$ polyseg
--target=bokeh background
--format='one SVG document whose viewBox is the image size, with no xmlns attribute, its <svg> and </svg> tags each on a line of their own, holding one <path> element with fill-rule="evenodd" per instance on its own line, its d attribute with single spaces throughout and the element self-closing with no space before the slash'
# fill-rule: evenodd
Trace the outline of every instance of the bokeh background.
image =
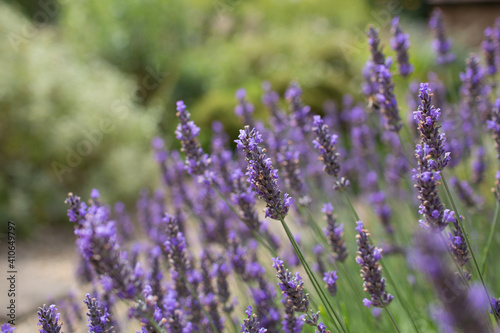
<svg viewBox="0 0 500 333">
<path fill-rule="evenodd" d="M 240 123 L 234 112 L 236 89 L 243 87 L 256 107 L 256 116 L 264 119 L 265 112 L 260 101 L 263 81 L 268 81 L 281 94 L 293 79 L 303 87 L 304 103 L 320 114 L 325 103 L 340 103 L 343 94 L 361 95 L 361 69 L 368 56 L 364 32 L 370 23 L 380 29 L 383 40 L 389 41 L 390 21 L 395 14 L 401 16 L 401 24 L 411 38 L 410 56 L 417 71 L 412 78 L 424 80 L 428 70 L 436 68 L 427 21 L 430 10 L 437 4 L 414 0 L 347 1 L 291 0 L 5 0 L 0 2 L 0 135 L 0 220 L 16 220 L 19 236 L 28 236 L 40 225 L 52 225 L 73 228 L 66 221 L 64 200 L 70 190 L 86 198 L 94 186 L 99 188 L 105 202 L 123 201 L 132 209 L 141 187 L 155 188 L 160 176 L 151 154 L 150 140 L 159 134 L 172 147 L 178 147 L 173 132 L 176 124 L 175 100 L 183 99 L 191 112 L 193 120 L 203 129 L 209 129 L 213 119 L 221 121 L 231 135 L 236 136 Z M 436 3 L 442 7 L 458 59 L 465 59 L 465 49 L 478 49 L 483 28 L 492 24 L 500 9 L 496 2 Z M 202 130 L 201 143 L 208 143 L 209 130 Z M 457 73 L 463 69 L 463 60 L 454 64 Z M 403 92 L 398 92 L 401 105 L 405 105 Z M 386 42 L 385 49 L 389 56 L 393 54 Z"/>
</svg>

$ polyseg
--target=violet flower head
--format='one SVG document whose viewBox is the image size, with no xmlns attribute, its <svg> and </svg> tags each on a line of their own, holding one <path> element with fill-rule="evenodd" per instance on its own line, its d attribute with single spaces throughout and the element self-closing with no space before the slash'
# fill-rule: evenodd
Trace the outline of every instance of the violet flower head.
<svg viewBox="0 0 500 333">
<path fill-rule="evenodd" d="M 11 325 L 7 323 L 0 326 L 0 332 L 3 333 L 13 333 L 16 328 L 15 327 L 11 327 Z"/>
<path fill-rule="evenodd" d="M 311 202 L 311 198 L 307 194 L 305 183 L 301 175 L 299 161 L 299 152 L 293 149 L 292 142 L 287 143 L 282 145 L 277 155 L 277 158 L 279 165 L 284 172 L 285 184 L 292 191 L 294 196 L 298 197 L 298 203 L 303 206 L 308 206 Z"/>
<path fill-rule="evenodd" d="M 358 249 L 357 252 L 356 262 L 361 266 L 361 275 L 364 282 L 363 284 L 364 290 L 370 294 L 371 300 L 363 301 L 365 306 L 384 307 L 391 303 L 393 296 L 386 291 L 385 278 L 382 277 L 382 267 L 378 261 L 382 258 L 381 249 L 378 248 L 370 244 L 369 235 L 368 231 L 364 227 L 362 222 L 358 220 L 356 230 L 358 233 L 356 236 Z"/>
<path fill-rule="evenodd" d="M 500 317 L 500 298 L 498 299 L 493 298 L 495 297 L 491 297 L 492 309 L 491 308 L 490 313 L 494 315 L 496 318 Z M 495 313 L 492 312 L 495 311 Z"/>
<path fill-rule="evenodd" d="M 402 126 L 401 117 L 400 119 L 399 112 L 397 102 L 393 91 L 394 87 L 392 80 L 392 75 L 389 70 L 385 65 L 380 65 L 376 67 L 378 86 L 379 90 L 377 96 L 377 100 L 380 105 L 380 110 L 385 120 L 385 126 L 387 130 L 395 132 L 399 132 Z"/>
<path fill-rule="evenodd" d="M 278 220 L 283 219 L 287 214 L 292 203 L 292 199 L 286 192 L 282 201 L 281 196 L 281 191 L 278 186 L 278 175 L 277 170 L 273 168 L 271 160 L 265 153 L 265 150 L 258 145 L 263 141 L 261 135 L 255 128 L 250 130 L 249 126 L 245 126 L 244 130 L 240 130 L 239 140 L 234 140 L 237 144 L 238 149 L 242 149 L 245 153 L 248 164 L 246 175 L 248 176 L 248 181 L 255 190 L 260 198 L 264 199 L 266 203 L 266 217 Z"/>
<path fill-rule="evenodd" d="M 298 272 L 294 275 L 285 268 L 282 261 L 278 257 L 273 259 L 273 267 L 278 271 L 276 275 L 282 283 L 278 283 L 278 284 L 283 294 L 285 294 L 288 296 L 288 300 L 293 306 L 294 311 L 306 313 L 308 309 L 309 305 L 309 299 L 308 294 L 305 293 L 303 285 L 305 283 L 299 275 Z"/>
<path fill-rule="evenodd" d="M 237 98 L 239 104 L 236 106 L 234 110 L 235 114 L 243 119 L 246 125 L 253 127 L 255 126 L 254 119 L 253 121 L 254 106 L 246 100 L 246 90 L 242 88 L 236 92 L 236 100 Z"/>
<path fill-rule="evenodd" d="M 448 164 L 450 160 L 450 153 L 445 151 L 444 144 L 446 139 L 444 134 L 439 131 L 440 127 L 438 124 L 441 114 L 440 109 L 436 108 L 432 104 L 432 95 L 433 95 L 428 83 L 421 83 L 419 92 L 420 104 L 417 111 L 414 112 L 414 116 L 418 121 L 418 127 L 420 134 L 422 145 L 426 146 L 429 151 L 425 153 L 432 159 L 429 162 L 432 168 L 437 171 L 443 170 Z"/>
<path fill-rule="evenodd" d="M 208 154 L 204 154 L 203 150 L 198 142 L 197 137 L 201 131 L 190 118 L 190 114 L 187 109 L 183 101 L 177 101 L 177 112 L 176 114 L 179 120 L 179 123 L 175 132 L 177 139 L 181 141 L 182 149 L 186 156 L 185 167 L 188 173 L 192 175 L 202 175 L 209 169 L 210 161 Z"/>
<path fill-rule="evenodd" d="M 431 150 L 426 144 L 423 148 L 421 145 L 417 145 L 415 152 L 418 162 L 418 168 L 413 170 L 413 179 L 415 183 L 414 187 L 419 191 L 418 199 L 422 202 L 419 208 L 419 213 L 422 214 L 424 219 L 419 221 L 420 225 L 423 229 L 427 229 L 433 232 L 441 232 L 448 225 L 448 221 L 444 217 L 445 212 L 446 212 L 439 196 L 438 186 L 441 178 L 440 171 L 435 171 L 431 166 L 428 157 Z"/>
<path fill-rule="evenodd" d="M 340 154 L 336 152 L 337 146 L 336 148 L 338 136 L 334 134 L 330 134 L 328 127 L 319 115 L 314 115 L 314 127 L 311 129 L 316 133 L 317 137 L 313 142 L 314 147 L 319 150 L 320 153 L 319 160 L 323 161 L 324 165 L 323 170 L 328 174 L 336 178 L 336 182 L 335 189 L 344 190 L 349 186 L 349 182 L 347 179 L 343 178 L 339 180 L 340 167 L 339 158 Z"/>
<path fill-rule="evenodd" d="M 326 283 L 325 287 L 329 292 L 331 296 L 335 297 L 335 296 L 337 292 L 337 285 L 336 281 L 338 280 L 337 272 L 335 271 L 329 271 L 324 273 L 323 281 Z"/>
<path fill-rule="evenodd" d="M 370 25 L 367 32 L 369 48 L 370 48 L 371 58 L 372 63 L 376 66 L 377 65 L 384 65 L 386 60 L 385 56 L 382 52 L 382 48 L 380 45 L 379 31 L 372 26 Z"/>
<path fill-rule="evenodd" d="M 163 140 L 159 137 L 154 137 L 151 142 L 151 146 L 153 147 L 155 154 L 155 160 L 160 164 L 165 162 L 168 156 L 167 152 L 165 149 L 165 145 Z"/>
<path fill-rule="evenodd" d="M 492 134 L 492 136 L 495 142 L 495 147 L 497 154 L 497 158 L 500 162 L 500 99 L 497 99 L 492 109 L 492 116 L 490 120 L 487 120 L 487 125 Z M 69 210 L 68 213 L 69 215 Z"/>
<path fill-rule="evenodd" d="M 67 214 L 70 222 L 73 222 L 77 225 L 74 227 L 80 228 L 85 220 L 85 216 L 87 212 L 87 206 L 84 201 L 82 203 L 80 196 L 74 196 L 72 192 L 68 193 L 68 198 L 63 202 L 69 205 L 69 209 L 67 210 Z"/>
<path fill-rule="evenodd" d="M 244 311 L 247 316 L 246 320 L 245 318 L 243 324 L 241 324 L 242 330 L 239 332 L 246 333 L 263 333 L 267 332 L 267 329 L 262 327 L 261 326 L 257 316 L 258 315 L 252 314 L 252 307 L 248 306 L 247 310 Z"/>
<path fill-rule="evenodd" d="M 40 333 L 60 333 L 62 328 L 63 323 L 62 322 L 59 313 L 56 313 L 57 310 L 55 305 L 51 305 L 48 307 L 44 304 L 43 307 L 40 307 L 37 312 L 38 317 L 38 321 L 37 326 L 41 326 Z"/>
<path fill-rule="evenodd" d="M 450 262 L 446 247 L 437 234 L 421 233 L 416 240 L 416 248 L 412 256 L 414 266 L 428 275 L 429 279 L 434 287 L 437 295 L 442 302 L 441 312 L 452 332 L 490 332 L 485 306 L 488 306 L 488 299 L 486 299 L 484 290 L 475 286 L 468 288 L 464 286 L 464 281 L 454 272 L 455 268 Z M 439 319 L 444 318 L 440 314 Z"/>
<path fill-rule="evenodd" d="M 487 167 L 486 161 L 485 158 L 485 151 L 483 147 L 479 146 L 476 151 L 474 160 L 471 161 L 471 167 L 472 171 L 471 182 L 476 185 L 480 183 L 481 183 L 484 178 Z"/>
<path fill-rule="evenodd" d="M 449 239 L 450 243 L 449 246 L 452 254 L 458 264 L 462 267 L 469 261 L 470 255 L 468 247 L 466 242 L 465 237 L 459 224 L 457 218 L 455 218 L 453 211 L 448 211 L 445 217 L 452 225 L 452 231 L 449 235 Z M 463 219 L 463 217 L 461 216 L 458 218 Z"/>
<path fill-rule="evenodd" d="M 488 95 L 490 92 L 491 87 L 484 83 L 485 72 L 480 63 L 479 56 L 472 54 L 466 59 L 466 68 L 464 72 L 460 73 L 460 79 L 462 83 L 460 90 L 461 96 L 461 114 L 463 122 L 470 122 L 475 125 L 477 117 L 473 115 L 476 113 L 481 116 L 481 120 L 487 120 L 490 116 L 490 106 L 488 102 Z M 479 136 L 481 133 L 474 133 L 475 136 Z M 477 139 L 474 136 L 473 139 Z"/>
<path fill-rule="evenodd" d="M 139 264 L 133 269 L 126 257 L 126 252 L 121 251 L 117 241 L 117 234 L 114 221 L 108 220 L 108 212 L 106 206 L 100 206 L 91 212 L 87 213 L 86 219 L 82 228 L 74 231 L 77 237 L 77 243 L 84 258 L 89 261 L 96 273 L 100 276 L 106 276 L 110 278 L 110 288 L 116 290 L 118 297 L 126 299 L 134 299 L 142 290 L 142 282 L 143 274 Z"/>
<path fill-rule="evenodd" d="M 89 332 L 94 333 L 114 333 L 115 331 L 111 321 L 110 315 L 105 307 L 104 309 L 95 298 L 91 298 L 88 293 L 84 302 L 87 306 L 88 311 L 87 313 L 89 324 L 88 323 Z"/>
<path fill-rule="evenodd" d="M 409 62 L 408 51 L 410 44 L 409 35 L 404 33 L 401 28 L 399 24 L 399 18 L 397 15 L 391 22 L 391 34 L 392 32 L 391 45 L 392 49 L 397 52 L 397 59 L 399 70 L 401 76 L 405 77 L 411 74 L 414 70 L 413 66 Z"/>
<path fill-rule="evenodd" d="M 437 53 L 437 57 L 436 62 L 440 65 L 445 65 L 454 62 L 456 58 L 452 52 L 451 54 L 452 41 L 446 37 L 442 13 L 440 9 L 436 8 L 433 11 L 429 20 L 429 26 L 433 32 L 435 38 L 432 43 L 433 49 Z"/>
<path fill-rule="evenodd" d="M 326 215 L 327 226 L 324 230 L 324 233 L 327 238 L 335 257 L 335 260 L 342 262 L 344 262 L 348 255 L 346 246 L 343 238 L 344 234 L 343 229 L 343 224 L 338 225 L 336 217 L 333 213 L 333 207 L 331 203 L 326 203 L 323 207 L 322 212 Z"/>
<path fill-rule="evenodd" d="M 483 203 L 483 198 L 477 195 L 474 191 L 466 179 L 461 181 L 455 177 L 451 177 L 450 182 L 451 186 L 453 187 L 459 198 L 467 207 L 472 208 L 477 208 L 481 207 Z"/>
<path fill-rule="evenodd" d="M 302 90 L 297 82 L 292 82 L 287 89 L 285 93 L 285 99 L 289 102 L 291 111 L 296 127 L 300 128 L 303 134 L 307 134 L 310 130 L 309 118 L 310 116 L 310 106 L 304 105 L 302 101 Z"/>
<path fill-rule="evenodd" d="M 487 69 L 487 75 L 494 76 L 497 72 L 497 68 L 499 60 L 500 60 L 498 55 L 500 48 L 499 41 L 494 37 L 496 28 L 487 27 L 484 31 L 484 35 L 485 39 L 481 44 L 482 49 L 485 57 Z"/>
<path fill-rule="evenodd" d="M 283 293 L 283 299 L 282 301 L 284 305 L 285 309 L 285 313 L 283 317 L 282 323 L 282 329 L 284 333 L 301 333 L 304 323 L 304 315 L 296 316 L 293 308 L 293 304 L 290 302 L 288 302 L 288 296 Z"/>
<path fill-rule="evenodd" d="M 322 323 L 318 323 L 317 327 L 315 332 L 318 333 L 329 333 L 331 332 L 327 329 L 326 325 Z"/>
</svg>

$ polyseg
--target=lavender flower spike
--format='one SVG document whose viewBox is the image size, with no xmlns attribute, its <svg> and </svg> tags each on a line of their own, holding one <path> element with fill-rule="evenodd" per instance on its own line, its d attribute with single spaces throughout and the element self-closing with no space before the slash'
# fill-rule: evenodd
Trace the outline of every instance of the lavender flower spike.
<svg viewBox="0 0 500 333">
<path fill-rule="evenodd" d="M 317 328 L 315 332 L 320 333 L 330 333 L 330 332 L 327 328 L 325 324 L 321 323 L 320 322 L 317 326 Z"/>
<path fill-rule="evenodd" d="M 111 322 L 110 315 L 107 311 L 107 309 L 103 308 L 95 298 L 91 298 L 88 293 L 84 302 L 87 306 L 88 310 L 87 315 L 89 318 L 89 325 L 88 325 L 90 333 L 114 333 L 115 330 Z"/>
<path fill-rule="evenodd" d="M 371 60 L 374 65 L 381 65 L 385 64 L 386 58 L 385 60 L 385 56 L 382 52 L 382 48 L 380 45 L 379 33 L 377 29 L 376 30 L 373 26 L 369 26 L 367 33 L 371 56 Z"/>
<path fill-rule="evenodd" d="M 433 95 L 428 83 L 421 83 L 419 91 L 420 104 L 417 111 L 414 112 L 414 117 L 418 122 L 418 128 L 420 132 L 421 140 L 422 144 L 427 146 L 429 150 L 428 155 L 430 155 L 431 161 L 429 162 L 432 168 L 437 171 L 442 171 L 450 161 L 450 153 L 445 151 L 444 144 L 446 139 L 444 133 L 440 134 L 439 130 L 440 126 L 438 124 L 441 115 L 440 108 L 435 108 L 432 104 L 432 97 Z"/>
<path fill-rule="evenodd" d="M 492 115 L 491 120 L 488 120 L 487 123 L 488 128 L 491 132 L 493 138 L 495 142 L 495 146 L 497 154 L 497 159 L 500 160 L 500 99 L 497 99 L 492 110 Z"/>
<path fill-rule="evenodd" d="M 281 197 L 281 191 L 278 186 L 277 182 L 278 178 L 277 170 L 273 169 L 271 159 L 265 154 L 265 150 L 258 145 L 263 141 L 261 135 L 255 128 L 250 130 L 249 126 L 245 126 L 244 130 L 240 130 L 239 140 L 235 140 L 238 148 L 243 150 L 246 154 L 246 159 L 248 163 L 247 171 L 248 181 L 256 191 L 259 197 L 265 200 L 266 204 L 266 217 L 278 220 L 283 219 L 287 214 L 292 203 L 292 199 L 286 192 L 282 202 Z"/>
<path fill-rule="evenodd" d="M 392 75 L 386 65 L 380 65 L 376 67 L 376 68 L 379 93 L 376 95 L 377 99 L 380 104 L 380 110 L 384 117 L 385 121 L 385 125 L 386 129 L 394 132 L 398 132 L 402 126 L 401 117 L 400 119 L 399 112 L 397 102 L 393 91 L 394 87 L 392 80 Z"/>
<path fill-rule="evenodd" d="M 60 318 L 60 314 L 56 312 L 57 310 L 55 305 L 50 305 L 48 308 L 45 304 L 43 307 L 40 307 L 37 313 L 38 315 L 38 326 L 41 326 L 40 333 L 60 333 L 63 324 Z"/>
<path fill-rule="evenodd" d="M 324 230 L 324 233 L 327 238 L 332 250 L 335 255 L 335 260 L 342 262 L 344 262 L 348 255 L 344 239 L 343 238 L 344 233 L 343 230 L 343 224 L 337 225 L 336 217 L 333 213 L 333 207 L 331 203 L 325 203 L 321 212 L 325 213 L 327 222 L 327 226 Z"/>
<path fill-rule="evenodd" d="M 15 327 L 11 327 L 11 325 L 7 323 L 0 326 L 0 332 L 3 333 L 13 333 L 16 328 Z"/>
<path fill-rule="evenodd" d="M 442 12 L 440 9 L 437 8 L 432 11 L 431 17 L 429 21 L 429 26 L 432 30 L 434 34 L 435 38 L 433 41 L 432 45 L 437 55 L 436 63 L 440 65 L 443 65 L 454 62 L 456 57 L 451 52 L 452 43 L 451 40 L 447 39 L 445 33 Z"/>
<path fill-rule="evenodd" d="M 338 137 L 339 136 L 330 134 L 327 126 L 319 115 L 314 115 L 314 127 L 311 129 L 316 133 L 317 137 L 313 142 L 314 147 L 320 151 L 320 155 L 318 159 L 324 162 L 324 171 L 328 174 L 336 178 L 337 182 L 334 189 L 345 190 L 349 186 L 349 182 L 347 179 L 343 178 L 339 181 L 340 165 L 338 159 L 340 154 L 335 151 Z"/>
<path fill-rule="evenodd" d="M 385 279 L 381 276 L 382 267 L 378 261 L 382 258 L 382 250 L 370 244 L 368 231 L 363 226 L 362 222 L 358 220 L 356 230 L 359 233 L 356 235 L 358 248 L 356 261 L 361 267 L 361 275 L 364 281 L 364 290 L 370 294 L 372 300 L 364 299 L 363 302 L 366 307 L 384 307 L 391 303 L 393 296 L 386 291 Z"/>
<path fill-rule="evenodd" d="M 487 68 L 487 75 L 493 76 L 497 73 L 497 69 L 498 63 L 500 59 L 498 58 L 497 51 L 500 46 L 496 40 L 494 35 L 495 33 L 495 28 L 487 27 L 484 32 L 485 39 L 481 44 L 485 57 Z"/>
<path fill-rule="evenodd" d="M 263 333 L 267 332 L 267 329 L 260 326 L 260 322 L 258 320 L 257 316 L 254 314 L 252 314 L 252 307 L 248 306 L 247 310 L 245 310 L 247 317 L 241 325 L 242 329 L 240 332 L 247 333 Z"/>
<path fill-rule="evenodd" d="M 305 293 L 303 286 L 304 282 L 297 272 L 294 276 L 284 267 L 282 259 L 281 261 L 278 256 L 277 258 L 273 258 L 273 266 L 277 271 L 276 275 L 279 279 L 282 282 L 278 284 L 283 294 L 285 294 L 289 297 L 287 301 L 293 305 L 294 311 L 306 313 L 308 309 L 309 305 L 309 301 L 308 294 Z"/>
<path fill-rule="evenodd" d="M 246 90 L 242 88 L 236 92 L 236 97 L 238 101 L 239 104 L 235 107 L 234 111 L 237 116 L 242 117 L 245 123 L 245 125 L 248 125 L 254 127 L 254 122 L 252 116 L 252 115 L 254 111 L 254 106 L 246 100 Z"/>
<path fill-rule="evenodd" d="M 336 271 L 329 271 L 324 273 L 324 276 L 323 280 L 326 284 L 326 286 L 325 286 L 329 292 L 331 296 L 335 297 L 335 296 L 337 292 L 337 284 L 336 282 L 338 278 Z"/>
<path fill-rule="evenodd" d="M 177 139 L 181 141 L 182 149 L 186 156 L 186 169 L 189 174 L 194 175 L 202 175 L 207 171 L 210 161 L 208 154 L 204 154 L 202 149 L 196 137 L 199 135 L 200 129 L 190 119 L 190 114 L 187 110 L 183 101 L 177 101 L 177 116 L 179 119 L 179 123 L 175 132 Z"/>
<path fill-rule="evenodd" d="M 391 39 L 391 48 L 397 52 L 397 59 L 399 70 L 401 76 L 405 77 L 411 74 L 414 70 L 413 65 L 409 64 L 408 49 L 410 45 L 409 39 L 409 35 L 404 33 L 400 27 L 399 22 L 399 18 L 397 15 L 391 22 L 392 27 L 391 30 L 393 36 Z"/>
</svg>

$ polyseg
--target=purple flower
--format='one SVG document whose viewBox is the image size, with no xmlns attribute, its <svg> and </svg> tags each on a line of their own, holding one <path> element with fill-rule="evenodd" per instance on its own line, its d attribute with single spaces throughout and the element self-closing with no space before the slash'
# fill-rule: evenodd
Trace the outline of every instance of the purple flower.
<svg viewBox="0 0 500 333">
<path fill-rule="evenodd" d="M 454 62 L 456 58 L 452 52 L 451 54 L 452 41 L 447 38 L 445 33 L 442 12 L 439 8 L 435 8 L 432 13 L 429 22 L 429 26 L 433 32 L 435 38 L 432 44 L 434 50 L 437 54 L 436 62 L 440 65 L 445 65 Z"/>
<path fill-rule="evenodd" d="M 322 323 L 318 323 L 317 328 L 315 332 L 316 333 L 329 333 L 331 332 L 327 329 L 326 325 Z"/>
<path fill-rule="evenodd" d="M 76 228 L 80 228 L 85 220 L 85 216 L 87 211 L 87 205 L 83 202 L 79 196 L 75 196 L 70 192 L 67 199 L 63 202 L 69 205 L 69 209 L 67 210 L 67 214 L 70 222 L 74 222 Z"/>
<path fill-rule="evenodd" d="M 495 146 L 497 154 L 497 159 L 499 159 L 500 161 L 500 99 L 497 99 L 492 110 L 492 115 L 491 120 L 487 121 L 488 128 L 491 132 L 493 138 L 495 142 Z"/>
<path fill-rule="evenodd" d="M 399 18 L 397 15 L 391 22 L 391 32 L 393 37 L 391 39 L 391 46 L 393 50 L 397 52 L 397 59 L 399 70 L 400 75 L 404 77 L 410 75 L 413 71 L 413 65 L 409 64 L 408 49 L 410 45 L 409 39 L 409 35 L 404 33 L 400 27 L 399 22 Z"/>
<path fill-rule="evenodd" d="M 185 167 L 188 173 L 192 175 L 202 175 L 209 171 L 210 160 L 208 154 L 204 154 L 203 150 L 197 140 L 200 130 L 190 119 L 190 114 L 186 108 L 183 101 L 177 101 L 177 112 L 176 114 L 179 119 L 179 123 L 175 132 L 177 139 L 181 141 L 182 149 L 186 156 Z"/>
<path fill-rule="evenodd" d="M 57 333 L 61 332 L 61 329 L 63 324 L 60 318 L 60 314 L 56 313 L 57 309 L 55 305 L 51 305 L 48 307 L 44 304 L 43 307 L 38 308 L 38 321 L 37 326 L 41 326 L 40 333 Z"/>
<path fill-rule="evenodd" d="M 235 107 L 234 111 L 236 115 L 244 119 L 245 125 L 249 125 L 251 127 L 255 127 L 255 123 L 253 119 L 254 106 L 250 103 L 246 101 L 246 90 L 242 88 L 236 92 L 236 99 L 238 100 L 239 104 Z"/>
<path fill-rule="evenodd" d="M 310 119 L 309 121 L 310 113 L 310 106 L 304 106 L 302 102 L 302 90 L 297 82 L 292 82 L 289 86 L 285 93 L 285 98 L 289 103 L 291 112 L 294 118 L 294 125 L 301 130 L 305 136 L 310 130 Z"/>
<path fill-rule="evenodd" d="M 278 186 L 278 173 L 272 166 L 271 159 L 265 154 L 265 150 L 258 145 L 262 142 L 261 134 L 255 128 L 250 130 L 249 126 L 245 126 L 244 130 L 240 130 L 239 140 L 235 140 L 237 147 L 245 152 L 248 164 L 247 171 L 248 181 L 256 191 L 259 197 L 265 200 L 266 204 L 266 217 L 278 220 L 283 219 L 287 214 L 292 203 L 292 199 L 286 192 L 282 201 L 281 199 L 281 191 Z"/>
<path fill-rule="evenodd" d="M 382 276 L 382 267 L 378 261 L 381 259 L 381 250 L 370 244 L 369 235 L 368 231 L 363 228 L 363 223 L 359 220 L 357 223 L 356 231 L 358 231 L 358 235 L 356 235 L 358 248 L 356 260 L 361 267 L 361 276 L 364 282 L 363 286 L 365 291 L 369 293 L 371 297 L 371 301 L 370 305 L 376 307 L 384 307 L 391 303 L 393 296 L 386 291 L 385 280 Z M 363 302 L 367 306 L 366 298 Z"/>
<path fill-rule="evenodd" d="M 457 218 L 455 218 L 453 211 L 446 210 L 445 215 L 445 219 L 450 223 L 452 223 L 452 231 L 449 235 L 450 244 L 449 245 L 451 252 L 457 263 L 461 266 L 465 266 L 470 259 L 470 255 L 468 247 L 466 242 L 465 237 L 459 224 Z M 463 217 L 461 216 L 458 218 L 463 219 Z"/>
<path fill-rule="evenodd" d="M 268 332 L 266 328 L 261 327 L 260 323 L 257 317 L 257 315 L 253 314 L 252 313 L 252 307 L 250 305 L 245 312 L 247 316 L 246 320 L 245 318 L 243 324 L 241 324 L 242 330 L 239 332 L 248 333 L 263 333 Z"/>
<path fill-rule="evenodd" d="M 323 281 L 326 283 L 326 287 L 330 294 L 334 297 L 336 297 L 335 296 L 337 292 L 337 286 L 336 282 L 338 279 L 337 272 L 335 271 L 329 271 L 324 273 Z"/>
<path fill-rule="evenodd" d="M 277 158 L 279 165 L 284 172 L 285 184 L 289 189 L 291 189 L 294 195 L 299 198 L 298 201 L 299 205 L 307 206 L 311 203 L 311 198 L 307 194 L 305 183 L 302 177 L 300 172 L 299 161 L 299 152 L 293 149 L 291 142 L 289 142 L 280 146 L 280 150 L 277 155 Z"/>
<path fill-rule="evenodd" d="M 7 323 L 2 325 L 1 324 L 0 331 L 1 329 L 1 333 L 13 333 L 16 328 L 15 327 L 11 327 L 11 325 Z"/>
<path fill-rule="evenodd" d="M 489 27 L 484 30 L 484 34 L 485 40 L 481 44 L 482 49 L 484 53 L 485 58 L 487 67 L 487 75 L 494 76 L 497 72 L 497 68 L 499 60 L 498 54 L 500 49 L 499 40 L 495 38 L 496 27 Z"/>
<path fill-rule="evenodd" d="M 483 204 L 483 199 L 479 196 L 474 193 L 474 191 L 470 185 L 466 180 L 459 181 L 456 177 L 451 177 L 450 182 L 451 186 L 453 187 L 459 198 L 467 207 L 472 208 L 478 208 Z"/>
<path fill-rule="evenodd" d="M 397 132 L 401 129 L 402 125 L 397 103 L 393 90 L 394 86 L 392 82 L 392 76 L 388 68 L 384 65 L 378 65 L 375 69 L 377 76 L 378 88 L 378 93 L 376 96 L 379 103 L 381 112 L 384 117 L 386 129 L 390 131 Z"/>
<path fill-rule="evenodd" d="M 385 56 L 382 51 L 382 47 L 380 46 L 379 31 L 372 26 L 369 26 L 367 33 L 369 46 L 371 55 L 371 60 L 374 65 L 381 65 L 385 64 L 386 58 L 385 60 Z"/>
<path fill-rule="evenodd" d="M 336 217 L 333 213 L 333 207 L 331 203 L 326 203 L 323 207 L 322 212 L 326 215 L 327 226 L 324 230 L 325 235 L 327 238 L 333 252 L 335 256 L 335 260 L 337 260 L 341 262 L 345 261 L 348 255 L 344 239 L 343 238 L 344 233 L 343 230 L 343 224 L 339 225 L 337 224 Z"/>
<path fill-rule="evenodd" d="M 336 182 L 335 189 L 344 190 L 349 186 L 349 182 L 347 179 L 343 178 L 339 180 L 340 165 L 338 160 L 340 155 L 336 151 L 337 140 L 338 136 L 330 134 L 328 127 L 320 116 L 316 115 L 314 118 L 314 127 L 311 129 L 316 133 L 317 137 L 313 142 L 314 147 L 319 150 L 320 154 L 319 158 L 324 164 L 323 170 L 328 174 L 336 178 Z"/>
<path fill-rule="evenodd" d="M 277 257 L 273 259 L 273 266 L 277 272 L 276 276 L 282 282 L 278 284 L 282 292 L 288 296 L 288 300 L 293 306 L 294 311 L 306 313 L 308 309 L 309 305 L 309 301 L 308 294 L 305 293 L 303 285 L 304 283 L 298 272 L 294 275 L 287 270 L 283 265 L 283 261 Z"/>
<path fill-rule="evenodd" d="M 88 311 L 87 316 L 89 317 L 88 322 L 89 332 L 94 333 L 109 333 L 114 332 L 114 328 L 111 321 L 110 315 L 105 307 L 104 309 L 95 298 L 91 298 L 89 294 L 86 294 L 86 298 L 84 302 L 87 306 Z"/>
<path fill-rule="evenodd" d="M 304 315 L 297 316 L 296 317 L 292 302 L 288 302 L 288 296 L 285 294 L 283 294 L 283 299 L 282 301 L 285 308 L 285 312 L 282 323 L 281 321 L 283 332 L 286 333 L 301 333 L 304 323 Z"/>
</svg>

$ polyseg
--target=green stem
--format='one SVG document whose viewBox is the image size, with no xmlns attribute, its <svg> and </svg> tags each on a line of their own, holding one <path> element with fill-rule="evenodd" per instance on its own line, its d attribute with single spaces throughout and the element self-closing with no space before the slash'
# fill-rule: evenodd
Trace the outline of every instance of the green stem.
<svg viewBox="0 0 500 333">
<path fill-rule="evenodd" d="M 485 247 L 483 251 L 483 263 L 481 273 L 484 275 L 486 272 L 487 266 L 487 262 L 489 250 L 492 242 L 494 232 L 498 218 L 499 206 L 499 202 L 500 201 L 496 200 L 494 214 L 487 242 Z"/>
<path fill-rule="evenodd" d="M 339 317 L 335 311 L 331 303 L 321 287 L 304 257 L 289 228 L 284 219 L 285 218 L 280 218 L 280 221 L 300 261 L 312 283 L 314 288 L 324 304 L 328 315 L 338 329 L 338 324 L 343 332 L 347 333 L 347 331 Z"/>
<path fill-rule="evenodd" d="M 476 259 L 472 248 L 471 247 L 467 233 L 460 218 L 455 215 L 455 218 L 459 225 L 464 236 L 464 238 L 471 254 L 473 261 L 475 267 L 477 271 L 488 300 L 488 301 L 493 312 L 497 317 L 496 312 L 493 306 L 490 301 L 491 298 L 485 283 L 480 269 Z M 452 196 L 447 184 L 445 177 L 442 173 L 441 177 L 448 197 L 456 214 L 459 215 L 459 214 Z"/>
<path fill-rule="evenodd" d="M 385 304 L 380 298 L 379 300 L 382 304 L 384 309 L 390 318 L 395 328 L 398 333 L 402 333 L 401 332 L 395 320 L 392 315 L 392 314 Z"/>
</svg>

